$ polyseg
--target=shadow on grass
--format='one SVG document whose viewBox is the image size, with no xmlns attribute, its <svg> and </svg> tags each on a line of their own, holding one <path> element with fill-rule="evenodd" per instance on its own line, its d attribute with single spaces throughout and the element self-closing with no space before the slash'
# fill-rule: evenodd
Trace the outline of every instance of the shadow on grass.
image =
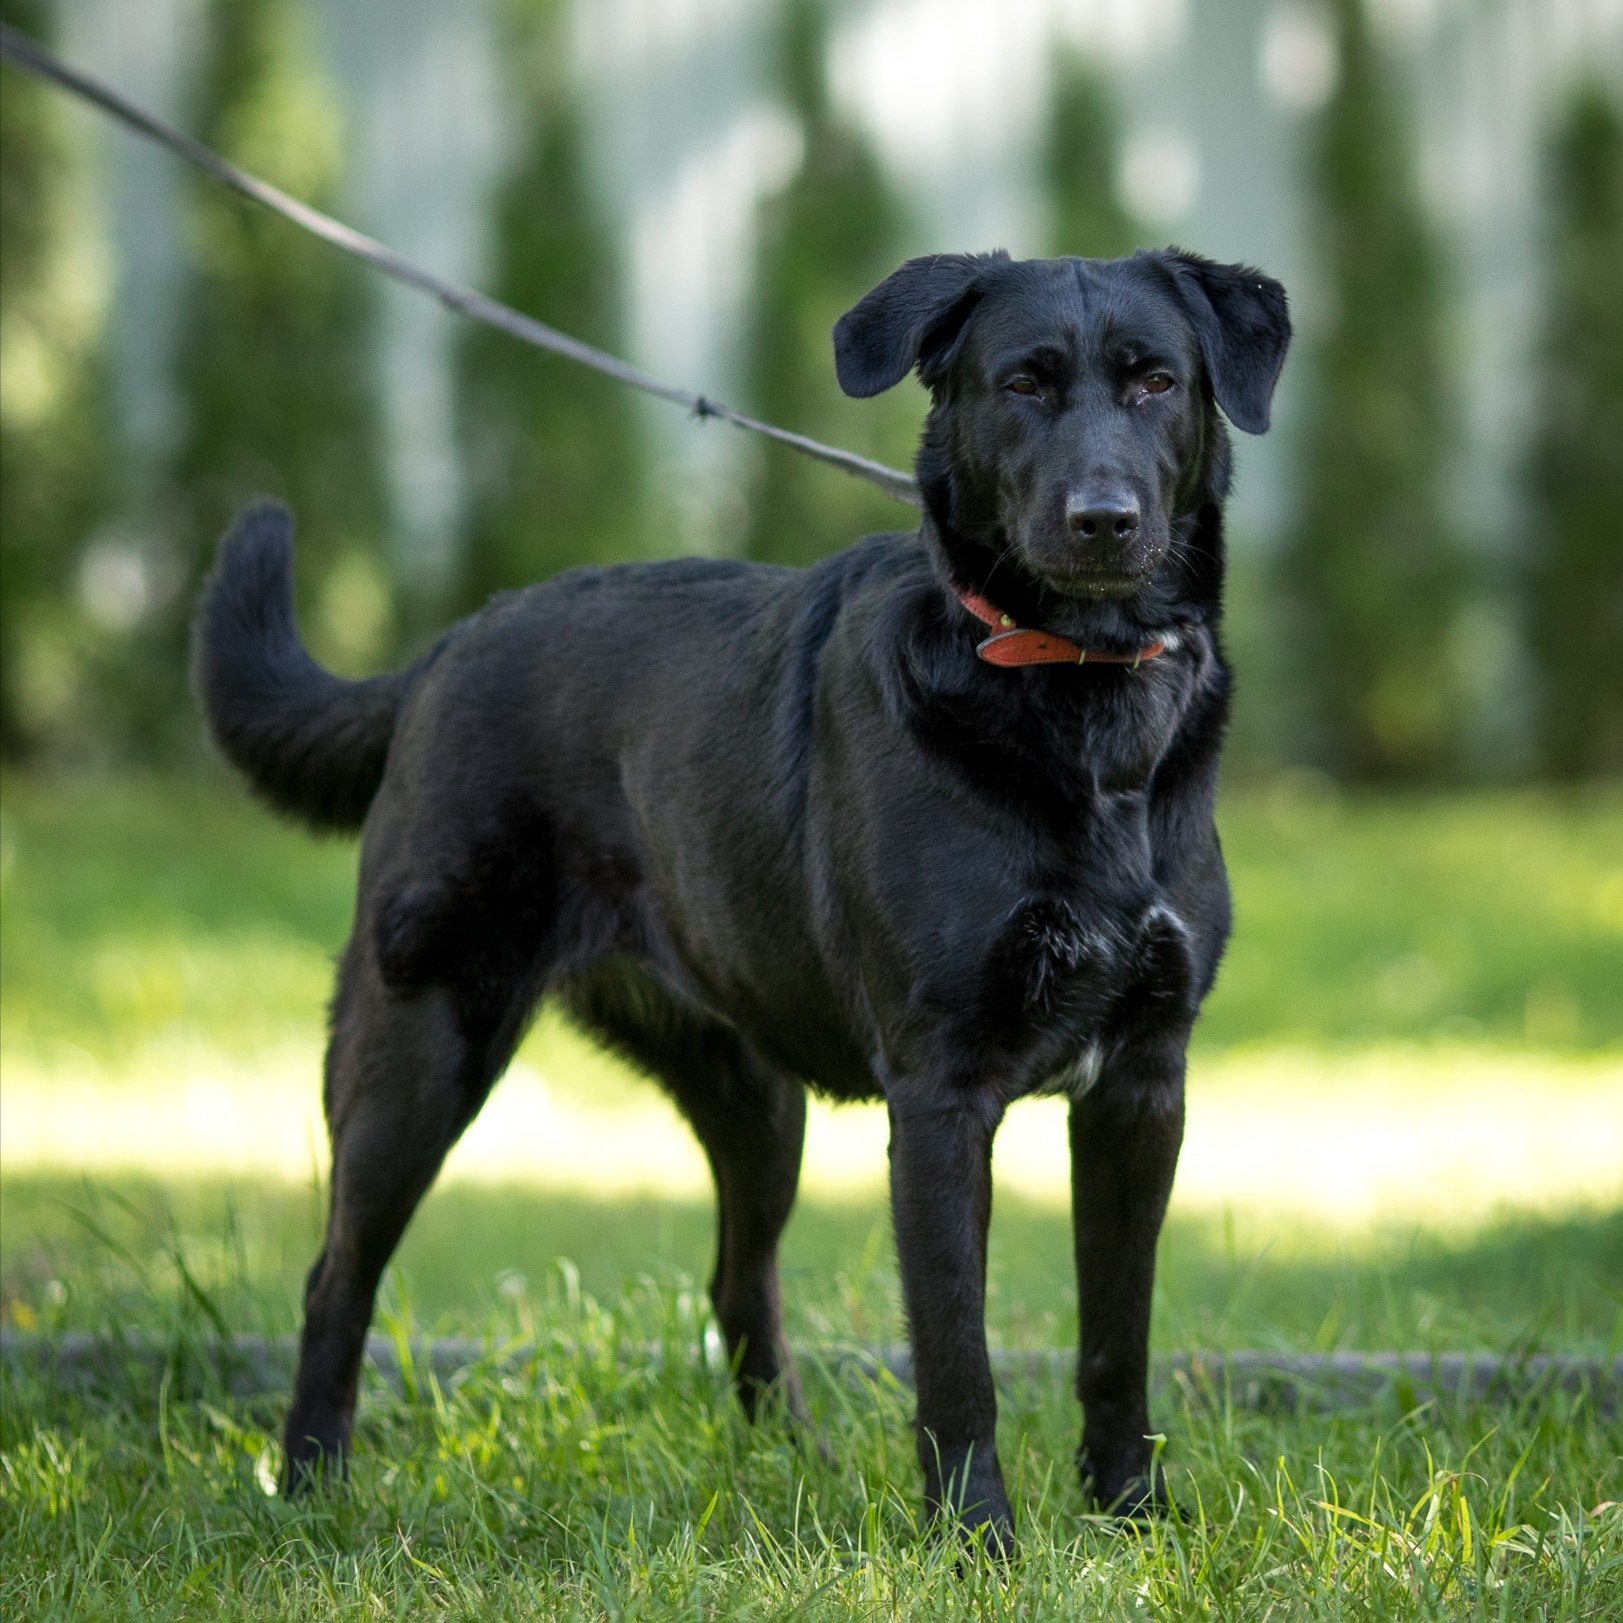
<svg viewBox="0 0 1623 1623">
<path fill-rule="evenodd" d="M 1623 1210 L 1552 1217 L 1509 1215 L 1464 1236 L 1389 1227 L 1348 1236 L 1255 1214 L 1219 1220 L 1174 1212 L 1163 1234 L 1154 1338 L 1162 1348 L 1547 1350 L 1612 1356 L 1623 1350 Z M 164 1182 L 134 1177 L 93 1181 L 20 1174 L 0 1181 L 0 1302 L 11 1328 L 92 1328 L 166 1298 L 239 1329 L 281 1333 L 295 1328 L 300 1284 L 320 1242 L 321 1192 L 275 1182 Z M 712 1260 L 713 1215 L 708 1202 L 637 1198 L 598 1201 L 523 1188 L 450 1185 L 429 1196 L 397 1257 L 383 1304 L 424 1330 L 448 1333 L 506 1325 L 565 1260 L 579 1291 L 607 1300 L 641 1278 L 701 1300 Z M 887 1214 L 879 1198 L 848 1203 L 802 1202 L 786 1235 L 781 1258 L 792 1334 L 801 1339 L 898 1343 L 905 1333 Z M 996 1341 L 1030 1347 L 1073 1345 L 1077 1327 L 1067 1214 L 1004 1197 L 993 1219 L 987 1318 Z"/>
</svg>

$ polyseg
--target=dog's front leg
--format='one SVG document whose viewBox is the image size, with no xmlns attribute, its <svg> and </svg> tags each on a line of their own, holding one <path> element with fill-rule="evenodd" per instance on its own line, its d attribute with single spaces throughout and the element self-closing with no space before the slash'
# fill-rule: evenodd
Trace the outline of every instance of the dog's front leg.
<svg viewBox="0 0 1623 1623">
<path fill-rule="evenodd" d="M 1129 1050 L 1114 1057 L 1096 1088 L 1072 1105 L 1070 1119 L 1074 1229 L 1082 1335 L 1076 1386 L 1086 1416 L 1079 1461 L 1083 1484 L 1104 1508 L 1132 1516 L 1165 1507 L 1163 1484 L 1151 1480 L 1152 1454 L 1147 1394 L 1148 1348 L 1156 1245 L 1172 1186 L 1184 1125 L 1183 1054 L 1158 1043 L 1148 1050 Z"/>
<path fill-rule="evenodd" d="M 951 1514 L 998 1552 L 1008 1551 L 1014 1525 L 995 1448 L 996 1402 L 984 1327 L 986 1243 L 991 1204 L 991 1145 L 1002 1109 L 983 1096 L 943 1097 L 940 1089 L 899 1085 L 889 1095 L 892 1206 L 901 1273 L 910 1325 L 917 1399 L 918 1451 L 924 1475 L 926 1508 L 934 1516 Z"/>
</svg>

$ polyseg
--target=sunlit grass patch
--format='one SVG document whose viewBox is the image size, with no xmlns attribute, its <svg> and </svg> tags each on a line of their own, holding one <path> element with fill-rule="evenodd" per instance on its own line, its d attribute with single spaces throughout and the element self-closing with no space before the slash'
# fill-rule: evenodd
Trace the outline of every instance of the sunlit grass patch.
<svg viewBox="0 0 1623 1623">
<path fill-rule="evenodd" d="M 1549 1055 L 1460 1043 L 1329 1050 L 1263 1046 L 1196 1055 L 1191 1069 L 1188 1130 L 1174 1194 L 1175 1210 L 1216 1212 L 1231 1206 L 1355 1231 L 1396 1217 L 1465 1230 L 1503 1206 L 1554 1211 L 1623 1201 L 1623 1058 L 1607 1054 Z M 318 1042 L 311 1036 L 238 1057 L 181 1029 L 109 1061 L 72 1048 L 9 1055 L 0 1092 L 0 1166 L 9 1171 L 148 1171 L 176 1177 L 230 1174 L 300 1180 L 325 1168 Z M 522 1184 L 598 1197 L 642 1192 L 701 1199 L 710 1189 L 710 1173 L 692 1133 L 657 1088 L 551 1017 L 544 1019 L 447 1163 L 441 1181 Z M 836 1107 L 813 1100 L 801 1189 L 812 1198 L 878 1198 L 886 1183 L 887 1121 L 879 1105 Z M 1065 1207 L 1071 1198 L 1064 1102 L 1048 1098 L 1015 1105 L 998 1136 L 993 1170 L 999 1193 Z"/>
<path fill-rule="evenodd" d="M 116 1069 L 135 1050 L 181 1035 L 238 1057 L 319 1032 L 335 952 L 349 927 L 354 868 L 354 844 L 314 840 L 274 819 L 231 785 L 218 780 L 119 778 L 58 782 L 7 772 L 0 797 L 0 1009 L 7 1055 L 51 1054 L 64 1047 L 79 1049 Z"/>
</svg>

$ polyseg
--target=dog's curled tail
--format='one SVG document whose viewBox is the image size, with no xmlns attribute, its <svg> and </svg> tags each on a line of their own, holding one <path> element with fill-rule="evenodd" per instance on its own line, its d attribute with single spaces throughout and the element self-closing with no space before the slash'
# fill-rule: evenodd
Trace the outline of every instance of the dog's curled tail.
<svg viewBox="0 0 1623 1623">
<path fill-rule="evenodd" d="M 267 802 L 319 831 L 358 829 L 380 784 L 400 705 L 413 673 L 409 670 L 348 682 L 321 667 L 302 646 L 296 626 L 293 603 L 293 515 L 282 503 L 260 499 L 244 510 L 222 541 L 215 569 L 204 585 L 195 625 L 193 680 L 216 743 Z"/>
</svg>

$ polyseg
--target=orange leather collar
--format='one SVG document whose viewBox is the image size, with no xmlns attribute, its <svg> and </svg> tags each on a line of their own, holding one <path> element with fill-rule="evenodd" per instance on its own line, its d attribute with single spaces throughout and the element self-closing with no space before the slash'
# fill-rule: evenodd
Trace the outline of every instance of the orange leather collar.
<svg viewBox="0 0 1623 1623">
<path fill-rule="evenodd" d="M 1016 667 L 1053 663 L 1104 663 L 1127 664 L 1136 669 L 1142 662 L 1156 658 L 1165 651 L 1165 642 L 1156 639 L 1133 655 L 1085 649 L 1059 636 L 1029 628 L 1019 628 L 1013 619 L 976 594 L 955 588 L 960 602 L 974 617 L 998 633 L 978 644 L 977 653 L 983 662 L 1002 667 Z"/>
</svg>

